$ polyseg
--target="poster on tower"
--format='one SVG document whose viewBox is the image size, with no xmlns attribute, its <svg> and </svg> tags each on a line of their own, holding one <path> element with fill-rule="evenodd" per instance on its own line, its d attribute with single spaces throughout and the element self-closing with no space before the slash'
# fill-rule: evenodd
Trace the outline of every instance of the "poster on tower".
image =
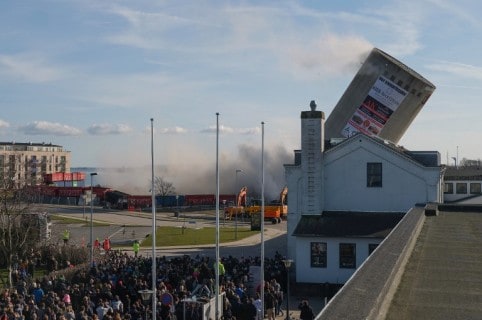
<svg viewBox="0 0 482 320">
<path fill-rule="evenodd" d="M 342 134 L 344 137 L 348 137 L 356 133 L 360 132 L 370 136 L 378 136 L 381 131 L 391 116 L 401 104 L 407 95 L 407 91 L 403 89 L 388 79 L 380 75 L 368 93 L 363 102 L 356 110 L 343 129 Z"/>
</svg>

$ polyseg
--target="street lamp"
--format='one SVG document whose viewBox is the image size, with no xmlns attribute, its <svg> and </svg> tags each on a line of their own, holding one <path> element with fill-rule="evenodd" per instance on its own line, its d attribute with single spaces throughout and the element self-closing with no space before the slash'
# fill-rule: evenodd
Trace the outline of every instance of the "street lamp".
<svg viewBox="0 0 482 320">
<path fill-rule="evenodd" d="M 238 204 L 237 205 L 238 196 L 237 198 L 238 192 L 238 173 L 242 173 L 244 171 L 241 169 L 236 169 L 235 172 L 235 192 L 236 200 L 235 198 L 236 204 L 237 206 Z M 235 211 L 235 240 L 239 239 L 238 238 L 238 209 L 240 208 L 236 208 Z"/>
<path fill-rule="evenodd" d="M 179 195 L 174 196 L 176 197 L 176 214 L 175 214 L 178 219 L 180 214 L 179 209 Z"/>
<path fill-rule="evenodd" d="M 96 171 L 89 174 L 91 175 L 90 176 L 91 193 L 90 196 L 90 228 L 90 265 L 91 269 L 94 266 L 93 261 L 93 176 L 97 175 Z"/>
<path fill-rule="evenodd" d="M 138 293 L 140 294 L 143 301 L 143 303 L 145 306 L 145 320 L 148 320 L 148 306 L 151 299 L 151 297 L 154 291 L 152 290 L 145 289 L 143 290 L 139 290 Z M 152 319 L 155 319 L 154 314 Z"/>
<path fill-rule="evenodd" d="M 293 261 L 294 260 L 288 259 L 284 259 L 283 262 L 286 270 L 287 278 L 287 282 L 286 299 L 287 303 L 286 304 L 286 320 L 290 320 L 289 311 L 289 298 L 290 294 L 289 285 L 290 280 L 289 273 L 289 269 Z"/>
</svg>

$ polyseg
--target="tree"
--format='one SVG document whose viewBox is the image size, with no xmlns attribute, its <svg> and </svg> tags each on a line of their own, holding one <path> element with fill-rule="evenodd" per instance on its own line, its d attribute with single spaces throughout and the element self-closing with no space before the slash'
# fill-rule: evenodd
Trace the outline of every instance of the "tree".
<svg viewBox="0 0 482 320">
<path fill-rule="evenodd" d="M 460 162 L 460 166 L 463 167 L 471 167 L 478 168 L 480 167 L 482 162 L 480 159 L 476 160 L 466 159 L 468 158 L 462 158 L 462 160 Z"/>
<path fill-rule="evenodd" d="M 166 195 L 171 195 L 175 194 L 175 187 L 174 187 L 172 182 L 169 182 L 165 180 L 161 177 L 155 177 L 154 182 L 154 187 L 156 196 L 157 195 L 165 196 Z"/>
<path fill-rule="evenodd" d="M 8 284 L 12 287 L 12 272 L 15 263 L 27 259 L 33 248 L 37 247 L 40 238 L 39 221 L 39 216 L 32 206 L 33 193 L 31 188 L 18 188 L 18 181 L 15 181 L 14 174 L 0 174 L 0 259 L 8 270 Z"/>
</svg>

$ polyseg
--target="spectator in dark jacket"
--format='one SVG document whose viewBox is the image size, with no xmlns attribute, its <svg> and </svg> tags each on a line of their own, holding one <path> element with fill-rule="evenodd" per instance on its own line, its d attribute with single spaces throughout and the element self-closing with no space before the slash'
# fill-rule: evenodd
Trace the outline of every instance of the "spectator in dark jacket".
<svg viewBox="0 0 482 320">
<path fill-rule="evenodd" d="M 314 318 L 314 314 L 312 308 L 309 304 L 307 300 L 302 300 L 298 307 L 300 311 L 300 320 L 313 320 Z"/>
</svg>

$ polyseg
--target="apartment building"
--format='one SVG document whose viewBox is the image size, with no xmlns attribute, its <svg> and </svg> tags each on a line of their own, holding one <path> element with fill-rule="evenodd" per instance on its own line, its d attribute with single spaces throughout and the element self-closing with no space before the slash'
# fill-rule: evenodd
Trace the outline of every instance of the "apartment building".
<svg viewBox="0 0 482 320">
<path fill-rule="evenodd" d="M 70 151 L 66 151 L 62 146 L 49 143 L 36 143 L 0 142 L 0 182 L 4 185 L 7 181 L 14 184 L 15 188 L 27 185 L 36 185 L 42 183 L 44 174 L 60 172 L 70 172 L 70 166 L 71 156 Z"/>
</svg>

